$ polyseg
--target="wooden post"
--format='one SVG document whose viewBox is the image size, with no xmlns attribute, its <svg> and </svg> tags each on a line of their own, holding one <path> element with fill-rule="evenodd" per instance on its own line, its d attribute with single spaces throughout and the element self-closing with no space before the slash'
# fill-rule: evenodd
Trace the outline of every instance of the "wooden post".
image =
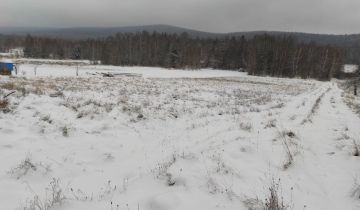
<svg viewBox="0 0 360 210">
<path fill-rule="evenodd" d="M 34 70 L 35 77 L 37 74 L 37 67 L 39 66 L 35 65 Z"/>
<path fill-rule="evenodd" d="M 354 95 L 357 96 L 357 82 L 355 80 L 354 85 Z"/>
<path fill-rule="evenodd" d="M 18 67 L 20 67 L 20 64 L 15 64 L 14 66 L 15 70 L 15 74 L 18 75 Z"/>
</svg>

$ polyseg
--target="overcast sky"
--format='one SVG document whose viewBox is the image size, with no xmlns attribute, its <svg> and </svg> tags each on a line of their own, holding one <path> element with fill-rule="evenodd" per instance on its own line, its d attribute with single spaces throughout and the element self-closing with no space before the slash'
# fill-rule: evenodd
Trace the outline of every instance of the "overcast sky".
<svg viewBox="0 0 360 210">
<path fill-rule="evenodd" d="M 1 0 L 0 26 L 14 26 L 67 27 L 90 26 L 100 26 L 105 27 L 156 24 L 168 24 L 212 32 L 225 32 L 261 30 L 299 31 L 304 32 L 327 33 L 360 33 L 360 0 Z"/>
</svg>

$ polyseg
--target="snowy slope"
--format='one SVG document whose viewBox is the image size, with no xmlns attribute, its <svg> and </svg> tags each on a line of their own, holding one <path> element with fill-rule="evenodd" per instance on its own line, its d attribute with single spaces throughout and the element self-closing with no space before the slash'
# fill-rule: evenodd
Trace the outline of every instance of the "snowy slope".
<svg viewBox="0 0 360 210">
<path fill-rule="evenodd" d="M 44 208 L 48 205 L 50 209 L 73 210 L 124 209 L 128 210 L 217 209 L 264 209 L 272 183 L 279 184 L 278 193 L 285 206 L 294 209 L 360 209 L 360 170 L 359 157 L 354 156 L 354 142 L 360 143 L 360 119 L 345 104 L 341 96 L 342 92 L 335 83 L 308 80 L 253 77 L 237 72 L 209 70 L 194 71 L 157 69 L 157 68 L 91 66 L 82 67 L 78 78 L 74 67 L 44 65 L 38 67 L 36 77 L 32 65 L 22 65 L 18 77 L 0 77 L 1 95 L 14 90 L 18 91 L 10 97 L 9 113 L 0 113 L 0 209 L 31 209 L 37 205 Z M 120 75 L 110 78 L 105 78 L 93 72 L 132 73 L 143 75 L 139 77 Z"/>
</svg>

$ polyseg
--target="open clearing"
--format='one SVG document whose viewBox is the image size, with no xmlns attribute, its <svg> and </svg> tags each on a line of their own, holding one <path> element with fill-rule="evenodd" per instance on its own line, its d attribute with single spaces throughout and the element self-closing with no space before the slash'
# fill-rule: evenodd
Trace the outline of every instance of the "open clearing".
<svg viewBox="0 0 360 210">
<path fill-rule="evenodd" d="M 270 188 L 276 190 L 279 199 L 287 209 L 335 209 L 360 209 L 360 160 L 356 153 L 360 144 L 360 118 L 345 103 L 340 89 L 335 82 L 320 82 L 312 80 L 286 79 L 248 76 L 238 72 L 207 70 L 197 71 L 165 70 L 156 68 L 89 66 L 81 67 L 76 78 L 76 67 L 45 65 L 35 68 L 31 65 L 22 65 L 17 77 L 0 77 L 1 96 L 16 91 L 8 97 L 9 103 L 0 114 L 0 209 L 117 210 L 157 210 L 264 209 L 268 203 Z M 97 73 L 111 72 L 118 75 L 114 77 L 104 77 Z"/>
</svg>

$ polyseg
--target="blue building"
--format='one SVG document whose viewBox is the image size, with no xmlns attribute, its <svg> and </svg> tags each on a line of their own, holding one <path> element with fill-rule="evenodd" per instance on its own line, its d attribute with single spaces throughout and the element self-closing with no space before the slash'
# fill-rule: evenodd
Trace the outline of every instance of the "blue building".
<svg viewBox="0 0 360 210">
<path fill-rule="evenodd" d="M 11 75 L 11 73 L 14 69 L 14 63 L 10 61 L 0 61 L 0 75 Z"/>
</svg>

